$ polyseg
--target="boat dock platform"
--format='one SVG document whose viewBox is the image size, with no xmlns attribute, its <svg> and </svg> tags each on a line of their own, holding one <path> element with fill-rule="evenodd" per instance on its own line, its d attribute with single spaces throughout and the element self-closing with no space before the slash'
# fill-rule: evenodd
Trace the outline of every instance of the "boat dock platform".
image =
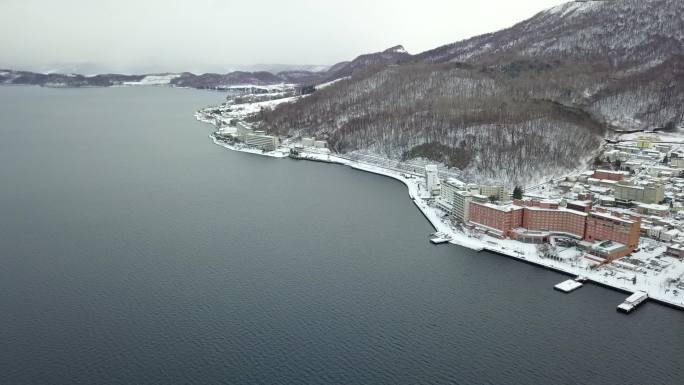
<svg viewBox="0 0 684 385">
<path fill-rule="evenodd" d="M 628 313 L 634 309 L 648 298 L 648 294 L 642 291 L 637 291 L 626 299 L 623 303 L 617 306 L 617 310 L 621 312 Z"/>
<path fill-rule="evenodd" d="M 569 293 L 583 286 L 583 283 L 571 279 L 560 283 L 554 286 L 554 289 L 557 290 L 561 291 L 565 293 Z"/>
<path fill-rule="evenodd" d="M 440 232 L 435 233 L 431 234 L 430 242 L 434 244 L 439 244 L 446 243 L 450 241 L 451 241 L 451 237 L 447 235 Z"/>
</svg>

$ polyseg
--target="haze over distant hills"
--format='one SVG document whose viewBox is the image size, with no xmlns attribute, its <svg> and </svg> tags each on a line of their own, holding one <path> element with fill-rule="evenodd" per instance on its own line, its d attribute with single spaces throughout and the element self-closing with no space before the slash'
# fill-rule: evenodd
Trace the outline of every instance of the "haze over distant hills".
<svg viewBox="0 0 684 385">
<path fill-rule="evenodd" d="M 411 56 L 403 47 L 399 45 L 380 52 L 362 55 L 352 60 L 338 63 L 331 66 L 313 65 L 260 64 L 248 66 L 249 70 L 241 69 L 225 73 L 211 73 L 195 74 L 191 72 L 174 73 L 126 74 L 109 74 L 83 75 L 77 71 L 71 71 L 66 73 L 52 72 L 45 73 L 28 71 L 0 70 L 0 84 L 15 84 L 34 85 L 54 87 L 81 87 L 96 86 L 101 87 L 123 85 L 136 83 L 162 85 L 165 78 L 168 85 L 203 89 L 219 89 L 236 85 L 269 85 L 282 83 L 305 84 L 318 84 L 348 76 L 354 72 L 372 66 L 394 64 L 407 59 Z M 94 68 L 86 64 L 86 68 Z M 153 81 L 145 80 L 150 77 Z"/>
<path fill-rule="evenodd" d="M 154 63 L 150 63 L 147 65 L 137 65 L 133 69 L 114 71 L 111 66 L 106 64 L 93 62 L 57 62 L 46 65 L 23 67 L 15 67 L 0 60 L 0 68 L 4 68 L 44 74 L 81 74 L 87 76 L 91 76 L 101 74 L 114 73 L 131 75 L 138 74 L 149 74 L 172 73 L 191 72 L 197 74 L 209 72 L 218 73 L 225 73 L 237 71 L 252 72 L 256 72 L 265 71 L 275 73 L 285 71 L 305 71 L 318 72 L 323 71 L 331 66 L 328 64 L 291 64 L 269 63 L 261 63 L 245 65 L 230 64 L 222 65 L 203 65 L 203 71 L 193 68 L 183 68 L 176 66 L 160 66 Z"/>
</svg>

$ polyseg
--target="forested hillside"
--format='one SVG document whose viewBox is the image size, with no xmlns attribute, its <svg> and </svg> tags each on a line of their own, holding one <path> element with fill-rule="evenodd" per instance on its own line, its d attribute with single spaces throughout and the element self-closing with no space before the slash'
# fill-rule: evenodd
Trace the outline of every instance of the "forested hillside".
<svg viewBox="0 0 684 385">
<path fill-rule="evenodd" d="M 430 65 L 412 64 L 357 73 L 351 78 L 324 89 L 296 103 L 285 104 L 273 111 L 265 109 L 257 118 L 270 130 L 279 134 L 304 134 L 327 138 L 335 151 L 342 152 L 363 150 L 395 158 L 424 156 L 467 171 L 475 179 L 485 178 L 512 182 L 539 179 L 545 176 L 541 169 L 566 169 L 576 166 L 580 154 L 577 147 L 596 149 L 604 132 L 602 126 L 588 115 L 552 102 L 546 92 L 535 90 L 535 83 L 524 79 L 483 73 L 451 64 Z M 538 97 L 528 97 L 536 92 Z"/>
<path fill-rule="evenodd" d="M 535 182 L 580 166 L 594 155 L 603 137 L 613 130 L 656 127 L 677 128 L 684 120 L 684 55 L 682 49 L 684 30 L 684 2 L 676 0 L 573 1 L 542 12 L 508 29 L 445 46 L 414 56 L 406 56 L 399 65 L 377 65 L 353 72 L 352 76 L 295 103 L 281 105 L 274 110 L 263 110 L 256 119 L 267 130 L 281 134 L 312 135 L 328 138 L 333 148 L 340 152 L 367 151 L 397 158 L 428 157 L 462 169 L 475 179 L 494 179 L 510 184 Z"/>
</svg>

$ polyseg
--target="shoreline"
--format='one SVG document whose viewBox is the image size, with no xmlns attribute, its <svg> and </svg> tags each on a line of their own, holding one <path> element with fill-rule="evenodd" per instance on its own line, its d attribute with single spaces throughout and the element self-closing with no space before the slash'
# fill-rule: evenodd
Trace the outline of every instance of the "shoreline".
<svg viewBox="0 0 684 385">
<path fill-rule="evenodd" d="M 678 310 L 684 310 L 684 298 L 672 298 L 663 294 L 653 283 L 644 283 L 643 279 L 636 284 L 627 281 L 621 277 L 610 276 L 599 270 L 589 270 L 558 261 L 539 257 L 534 246 L 511 240 L 500 240 L 486 237 L 476 238 L 457 229 L 441 220 L 441 210 L 430 206 L 424 200 L 426 191 L 422 190 L 419 177 L 405 176 L 401 173 L 390 169 L 359 162 L 334 154 L 307 153 L 296 159 L 344 165 L 353 169 L 387 177 L 400 181 L 406 186 L 411 200 L 435 231 L 449 236 L 448 243 L 479 252 L 484 251 L 510 258 L 572 277 L 585 277 L 587 282 L 623 293 L 631 294 L 638 291 L 648 292 L 648 300 Z M 230 150 L 277 158 L 283 158 L 289 156 L 277 155 L 247 148 L 238 148 L 219 141 L 211 134 L 210 136 L 215 144 Z M 201 121 L 211 124 L 205 120 Z"/>
</svg>

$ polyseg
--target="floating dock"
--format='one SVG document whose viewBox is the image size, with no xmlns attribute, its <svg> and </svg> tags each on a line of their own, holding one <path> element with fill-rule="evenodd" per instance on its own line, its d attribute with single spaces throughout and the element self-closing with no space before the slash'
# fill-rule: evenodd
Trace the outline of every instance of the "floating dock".
<svg viewBox="0 0 684 385">
<path fill-rule="evenodd" d="M 648 298 L 648 294 L 642 291 L 637 291 L 626 299 L 623 303 L 617 306 L 617 310 L 621 312 L 628 313 L 634 309 Z"/>
<path fill-rule="evenodd" d="M 440 232 L 436 232 L 438 233 L 433 233 L 431 239 L 430 237 L 430 242 L 434 244 L 439 244 L 446 243 L 450 241 L 451 241 L 451 237 L 447 235 Z"/>
<path fill-rule="evenodd" d="M 430 242 L 434 244 L 440 244 L 449 242 L 450 240 L 449 238 L 435 237 L 434 237 L 430 239 Z"/>
<path fill-rule="evenodd" d="M 554 286 L 554 289 L 561 291 L 565 293 L 569 293 L 583 286 L 583 283 L 570 279 L 572 280 L 567 280 L 558 284 Z"/>
</svg>

